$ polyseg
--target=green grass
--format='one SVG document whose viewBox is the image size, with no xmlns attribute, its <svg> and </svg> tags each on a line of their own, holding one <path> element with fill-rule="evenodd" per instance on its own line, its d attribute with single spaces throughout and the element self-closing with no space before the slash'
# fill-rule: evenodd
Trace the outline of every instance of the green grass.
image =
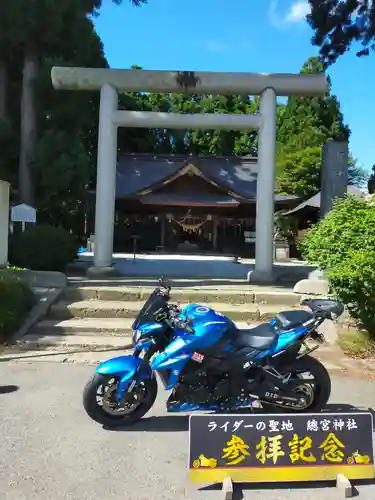
<svg viewBox="0 0 375 500">
<path fill-rule="evenodd" d="M 370 357 L 375 356 L 375 337 L 365 330 L 356 329 L 350 328 L 343 328 L 340 332 L 338 336 L 338 344 L 343 351 L 346 355 L 352 358 L 366 358 Z"/>
</svg>

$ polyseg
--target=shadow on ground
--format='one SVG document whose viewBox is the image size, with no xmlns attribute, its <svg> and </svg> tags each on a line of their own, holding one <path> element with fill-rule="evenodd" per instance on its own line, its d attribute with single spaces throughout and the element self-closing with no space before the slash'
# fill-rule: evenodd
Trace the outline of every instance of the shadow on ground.
<svg viewBox="0 0 375 500">
<path fill-rule="evenodd" d="M 161 416 L 147 417 L 143 418 L 138 422 L 130 426 L 121 426 L 112 428 L 104 427 L 104 430 L 122 432 L 136 432 L 140 431 L 149 432 L 177 432 L 188 431 L 189 427 L 189 415 L 167 415 L 165 416 Z M 346 403 L 340 404 L 329 404 L 323 413 L 338 413 L 361 412 L 370 412 L 375 419 L 375 413 L 374 409 L 365 407 L 360 408 Z M 254 414 L 261 414 L 263 413 L 261 409 L 254 409 Z M 245 414 L 243 409 L 238 412 L 240 413 Z"/>
<path fill-rule="evenodd" d="M 0 385 L 0 395 L 5 394 L 9 394 L 15 392 L 19 390 L 19 387 L 16 385 Z"/>
<path fill-rule="evenodd" d="M 307 482 L 285 482 L 263 483 L 233 483 L 233 493 L 232 500 L 244 500 L 244 492 L 258 490 L 256 491 L 277 490 L 299 490 L 303 489 L 318 490 L 328 488 L 335 488 L 336 484 L 336 481 L 311 481 Z M 359 492 L 356 487 L 373 485 L 375 484 L 375 480 L 356 480 L 351 482 L 353 489 L 352 497 L 359 497 Z M 198 488 L 198 491 L 219 491 L 223 488 L 221 483 L 219 484 L 209 485 Z"/>
<path fill-rule="evenodd" d="M 143 418 L 137 423 L 131 426 L 121 426 L 113 428 L 103 427 L 105 430 L 112 431 L 135 432 L 143 431 L 150 432 L 176 432 L 187 431 L 189 427 L 189 417 L 186 415 L 168 415 L 164 416 L 147 417 Z"/>
</svg>

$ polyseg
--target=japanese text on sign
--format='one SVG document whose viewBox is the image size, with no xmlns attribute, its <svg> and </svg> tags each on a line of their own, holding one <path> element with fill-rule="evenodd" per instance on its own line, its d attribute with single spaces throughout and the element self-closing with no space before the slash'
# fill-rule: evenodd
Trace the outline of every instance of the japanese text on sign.
<svg viewBox="0 0 375 500">
<path fill-rule="evenodd" d="M 300 480 L 336 478 L 337 467 L 345 467 L 345 473 L 353 478 L 374 477 L 372 437 L 372 417 L 370 413 L 322 414 L 313 415 L 294 414 L 284 415 L 211 415 L 193 416 L 190 420 L 190 461 L 189 465 L 192 479 L 198 482 L 203 478 L 220 478 L 230 470 L 236 471 L 236 480 L 241 481 L 251 480 L 255 477 L 262 481 L 279 480 L 295 480 L 296 475 Z M 276 472 L 268 475 L 266 469 L 270 467 Z M 328 472 L 332 465 L 332 473 Z"/>
<path fill-rule="evenodd" d="M 287 442 L 288 452 L 283 451 L 283 434 L 278 435 L 268 436 L 261 435 L 259 442 L 256 445 L 256 459 L 264 465 L 270 459 L 275 466 L 279 458 L 288 455 L 292 464 L 299 460 L 303 462 L 310 463 L 316 462 L 317 458 L 312 454 L 313 440 L 308 436 L 301 437 L 296 434 Z M 240 463 L 249 455 L 249 445 L 241 438 L 233 434 L 231 438 L 223 449 L 224 455 L 222 455 L 222 459 L 228 459 L 226 465 L 234 465 Z M 318 447 L 321 451 L 321 460 L 331 462 L 342 462 L 345 456 L 343 452 L 345 446 L 334 433 L 330 433 L 327 437 Z"/>
<path fill-rule="evenodd" d="M 222 429 L 226 432 L 235 432 L 242 427 L 246 429 L 255 429 L 258 431 L 264 431 L 268 428 L 268 432 L 294 431 L 293 423 L 289 420 L 278 420 L 271 419 L 267 423 L 261 420 L 251 424 L 244 423 L 244 420 L 235 420 L 234 422 L 226 421 L 222 424 L 219 425 L 215 420 L 209 421 L 207 427 L 209 432 L 213 432 L 217 429 Z M 346 429 L 350 431 L 358 428 L 355 418 L 351 417 L 344 420 L 341 418 L 335 418 L 331 420 L 325 418 L 320 420 L 312 419 L 307 420 L 306 425 L 306 432 L 331 431 L 331 430 L 336 431 Z"/>
</svg>

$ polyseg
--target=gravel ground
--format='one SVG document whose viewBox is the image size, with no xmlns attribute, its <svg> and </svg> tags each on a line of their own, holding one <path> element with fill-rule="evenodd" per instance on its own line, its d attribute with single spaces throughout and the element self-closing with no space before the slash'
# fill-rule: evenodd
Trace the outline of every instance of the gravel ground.
<svg viewBox="0 0 375 500">
<path fill-rule="evenodd" d="M 81 403 L 82 389 L 93 370 L 93 366 L 52 362 L 18 362 L 6 361 L 0 363 L 1 384 L 0 389 L 0 488 L 2 500 L 98 500 L 195 499 L 206 500 L 219 498 L 220 489 L 202 488 L 189 482 L 186 469 L 188 438 L 186 417 L 166 415 L 164 403 L 167 395 L 160 391 L 157 403 L 148 417 L 136 426 L 125 431 L 106 431 L 89 419 L 84 412 Z M 275 489 L 267 488 L 246 488 L 235 492 L 234 499 L 291 500 L 329 500 L 340 498 L 336 488 L 318 486 Z M 337 411 L 340 406 L 345 410 L 348 404 L 363 408 L 375 407 L 375 382 L 333 376 L 333 389 L 331 411 Z M 358 485 L 359 498 L 369 500 L 375 498 L 375 485 Z"/>
</svg>

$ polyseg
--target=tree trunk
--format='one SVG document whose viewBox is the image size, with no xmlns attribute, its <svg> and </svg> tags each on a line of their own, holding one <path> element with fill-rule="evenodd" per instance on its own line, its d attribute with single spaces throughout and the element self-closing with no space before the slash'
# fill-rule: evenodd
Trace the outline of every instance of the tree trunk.
<svg viewBox="0 0 375 500">
<path fill-rule="evenodd" d="M 6 119 L 7 115 L 7 68 L 5 60 L 2 58 L 0 58 L 0 122 Z"/>
<path fill-rule="evenodd" d="M 35 150 L 36 138 L 36 99 L 34 86 L 38 71 L 38 62 L 37 51 L 33 48 L 28 47 L 25 51 L 22 80 L 21 109 L 21 129 L 20 144 L 19 167 L 19 201 L 33 206 L 34 200 L 34 191 L 32 169 L 32 163 Z"/>
</svg>

